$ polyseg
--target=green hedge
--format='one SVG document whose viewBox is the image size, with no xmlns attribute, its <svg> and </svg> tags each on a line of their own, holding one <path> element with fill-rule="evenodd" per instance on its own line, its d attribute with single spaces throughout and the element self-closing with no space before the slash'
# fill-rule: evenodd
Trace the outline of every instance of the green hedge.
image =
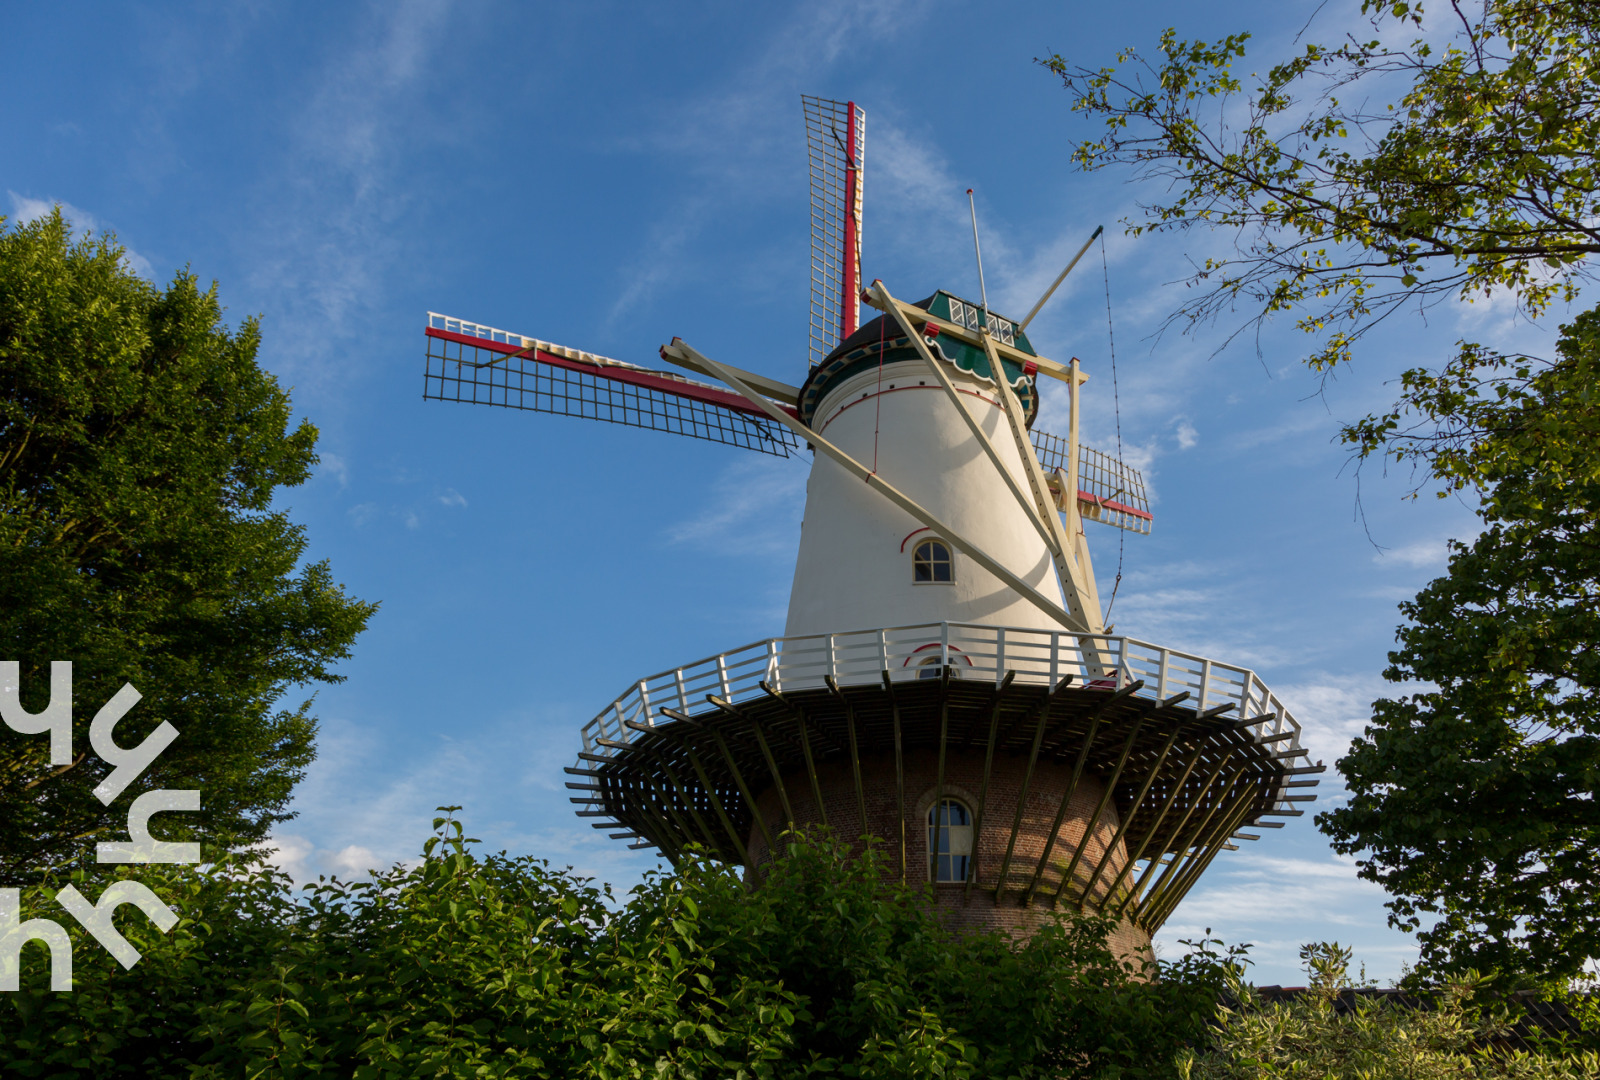
<svg viewBox="0 0 1600 1080">
<path fill-rule="evenodd" d="M 729 869 L 703 862 L 650 878 L 621 905 L 604 888 L 530 858 L 480 854 L 455 820 L 441 817 L 421 863 L 356 882 L 321 880 L 296 899 L 284 877 L 267 866 L 130 868 L 184 916 L 164 937 L 133 907 L 122 908 L 117 925 L 145 956 L 128 972 L 74 928 L 76 979 L 72 993 L 50 993 L 43 945 L 24 948 L 23 990 L 0 1001 L 0 1075 L 24 1077 L 781 1077 L 823 1075 L 871 1077 L 1160 1077 L 1176 1075 L 1180 1052 L 1202 1040 L 1234 958 L 1203 949 L 1149 980 L 1111 957 L 1097 920 L 1060 921 L 1019 948 L 996 936 L 951 934 L 928 913 L 915 891 L 885 883 L 876 854 L 860 860 L 822 834 L 797 838 L 754 892 Z M 23 917 L 51 917 L 54 884 L 25 895 Z M 75 879 L 91 901 L 110 878 Z"/>
</svg>

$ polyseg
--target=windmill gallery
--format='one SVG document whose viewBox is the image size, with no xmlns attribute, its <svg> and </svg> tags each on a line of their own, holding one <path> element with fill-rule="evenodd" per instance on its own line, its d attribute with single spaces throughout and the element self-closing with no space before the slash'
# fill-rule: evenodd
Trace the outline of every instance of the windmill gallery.
<svg viewBox="0 0 1600 1080">
<path fill-rule="evenodd" d="M 1145 534 L 1152 521 L 1137 471 L 1079 443 L 1080 365 L 1039 357 L 1025 331 L 1050 292 L 1018 323 L 942 289 L 913 304 L 860 275 L 865 116 L 855 103 L 803 98 L 812 186 L 811 364 L 798 387 L 724 364 L 676 337 L 659 352 L 669 364 L 721 384 L 630 364 L 430 312 L 424 397 L 574 416 L 681 434 L 784 457 L 813 452 L 785 634 L 637 680 L 585 725 L 569 783 L 580 817 L 672 860 L 694 844 L 758 877 L 788 829 L 827 824 L 840 837 L 878 837 L 902 879 L 932 884 L 934 903 L 951 924 L 1027 933 L 1060 906 L 1114 916 L 1118 951 L 1140 951 L 1213 860 L 1251 827 L 1280 827 L 1317 782 L 1293 716 L 1252 671 L 1124 636 L 1104 625 L 1083 525 L 1087 521 Z M 1072 409 L 1065 439 L 1035 429 L 1041 376 L 1066 383 Z M 860 325 L 862 302 L 881 313 Z"/>
</svg>

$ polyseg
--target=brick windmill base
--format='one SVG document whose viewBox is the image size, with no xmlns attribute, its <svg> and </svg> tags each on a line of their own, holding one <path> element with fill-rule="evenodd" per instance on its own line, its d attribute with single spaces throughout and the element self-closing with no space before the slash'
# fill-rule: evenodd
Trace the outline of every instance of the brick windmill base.
<svg viewBox="0 0 1600 1080">
<path fill-rule="evenodd" d="M 1266 817 L 1295 815 L 1297 775 L 1297 727 L 1253 673 L 1124 638 L 942 624 L 894 630 L 771 640 L 641 681 L 585 729 L 585 749 L 573 769 L 585 812 L 674 860 L 693 843 L 759 877 L 786 829 L 821 824 L 841 838 L 877 837 L 892 871 L 911 884 L 931 883 L 936 906 L 951 925 L 1029 935 L 1057 911 L 1105 913 L 1118 921 L 1110 943 L 1122 955 L 1137 954 L 1216 855 L 1248 824 L 1279 826 Z M 1085 646 L 1114 673 L 1083 684 Z"/>
</svg>

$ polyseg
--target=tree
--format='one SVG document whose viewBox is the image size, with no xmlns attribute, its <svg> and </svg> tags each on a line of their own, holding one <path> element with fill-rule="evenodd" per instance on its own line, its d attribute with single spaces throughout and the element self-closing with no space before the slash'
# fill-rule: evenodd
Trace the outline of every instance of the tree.
<svg viewBox="0 0 1600 1080">
<path fill-rule="evenodd" d="M 1362 873 L 1390 891 L 1393 922 L 1419 932 L 1426 962 L 1438 968 L 1525 971 L 1555 977 L 1576 976 L 1600 945 L 1600 711 L 1600 312 L 1587 312 L 1563 330 L 1554 365 L 1525 363 L 1486 400 L 1477 386 L 1411 375 L 1409 395 L 1431 414 L 1456 426 L 1446 433 L 1430 418 L 1428 448 L 1438 470 L 1482 489 L 1485 530 L 1469 544 L 1453 543 L 1448 571 L 1401 608 L 1407 618 L 1385 677 L 1391 681 L 1429 684 L 1429 689 L 1374 703 L 1373 721 L 1340 763 L 1353 799 L 1317 819 L 1339 851 L 1362 854 Z M 1365 438 L 1385 440 L 1391 417 L 1367 423 Z"/>
<path fill-rule="evenodd" d="M 1400 309 L 1507 294 L 1529 318 L 1577 298 L 1600 248 L 1600 5 L 1566 0 L 1488 0 L 1475 17 L 1451 3 L 1456 36 L 1442 48 L 1419 39 L 1403 49 L 1374 40 L 1308 46 L 1246 91 L 1232 68 L 1243 57 L 1247 34 L 1208 44 L 1164 39 L 1158 65 L 1124 52 L 1117 67 L 1092 71 L 1049 60 L 1075 95 L 1074 108 L 1105 121 L 1105 136 L 1078 147 L 1084 167 L 1124 164 L 1171 185 L 1169 198 L 1147 205 L 1132 232 L 1218 227 L 1235 231 L 1235 255 L 1205 261 L 1190 283 L 1198 290 L 1173 318 L 1198 321 L 1243 308 L 1251 324 L 1289 310 L 1318 342 L 1307 363 L 1324 372 L 1349 359 L 1360 338 Z M 1491 968 L 1565 977 L 1600 953 L 1600 911 L 1592 902 L 1600 791 L 1600 704 L 1594 656 L 1600 588 L 1600 459 L 1595 360 L 1600 315 L 1589 311 L 1565 328 L 1554 357 L 1513 356 L 1461 341 L 1437 368 L 1408 370 L 1394 408 L 1346 426 L 1341 435 L 1358 456 L 1415 466 L 1422 486 L 1477 495 L 1485 530 L 1472 544 L 1455 544 L 1448 572 L 1407 605 L 1386 679 L 1431 682 L 1435 689 L 1374 702 L 1372 723 L 1339 764 L 1353 801 L 1317 819 L 1339 850 L 1360 856 L 1360 873 L 1390 890 L 1391 924 L 1419 931 L 1426 962 L 1445 969 Z M 1421 4 L 1366 1 L 1376 33 L 1423 25 Z"/>
<path fill-rule="evenodd" d="M 304 482 L 315 462 L 316 429 L 304 420 L 291 431 L 289 396 L 255 362 L 260 328 L 250 319 L 231 334 L 223 324 L 215 285 L 206 292 L 184 271 L 163 292 L 126 269 L 112 237 L 73 239 L 59 213 L 9 230 L 0 217 L 0 659 L 19 661 L 23 707 L 38 712 L 49 701 L 51 661 L 73 663 L 73 760 L 60 768 L 49 763 L 49 739 L 0 729 L 0 883 L 27 882 L 46 869 L 93 860 L 93 844 L 125 833 L 128 806 L 141 790 L 199 788 L 203 810 L 156 818 L 165 839 L 198 838 L 216 848 L 252 843 L 285 818 L 290 791 L 314 755 L 315 720 L 308 708 L 280 709 L 282 695 L 294 684 L 338 681 L 331 664 L 344 657 L 376 606 L 350 598 L 333 581 L 326 561 L 299 566 L 308 544 L 303 530 L 273 503 L 277 490 Z M 110 770 L 90 751 L 89 720 L 128 681 L 144 698 L 115 728 L 118 743 L 132 747 L 165 720 L 181 733 L 133 787 L 107 808 L 91 792 Z"/>
<path fill-rule="evenodd" d="M 1448 7 L 1460 30 L 1442 50 L 1422 39 L 1400 48 L 1375 38 L 1331 47 L 1315 44 L 1275 67 L 1249 93 L 1234 69 L 1250 36 L 1238 33 L 1213 43 L 1180 41 L 1168 30 L 1155 64 L 1126 49 L 1112 68 L 1084 69 L 1057 55 L 1045 61 L 1074 96 L 1073 110 L 1104 121 L 1103 135 L 1078 145 L 1076 159 L 1086 170 L 1121 165 L 1167 186 L 1168 198 L 1141 205 L 1142 216 L 1128 222 L 1132 234 L 1221 228 L 1235 233 L 1235 255 L 1205 259 L 1189 281 L 1195 293 L 1174 315 L 1181 320 L 1206 320 L 1242 306 L 1253 324 L 1280 312 L 1299 312 L 1298 326 L 1320 341 L 1309 362 L 1324 369 L 1349 359 L 1354 342 L 1403 307 L 1510 292 L 1526 315 L 1538 316 L 1557 300 L 1571 301 L 1592 272 L 1587 258 L 1600 250 L 1600 80 L 1600 8 L 1586 0 L 1486 0 L 1475 22 L 1456 0 Z M 1405 0 L 1362 0 L 1376 33 L 1423 22 L 1423 5 Z"/>
<path fill-rule="evenodd" d="M 1234 959 L 1203 948 L 1163 968 L 1156 982 L 1109 954 L 1103 919 L 1066 919 L 1020 946 L 994 934 L 958 934 L 943 927 L 923 893 L 884 877 L 884 860 L 818 833 L 793 836 L 753 891 L 726 865 L 690 858 L 673 873 L 651 876 L 620 906 L 606 889 L 533 858 L 480 854 L 457 821 L 442 815 L 420 861 L 355 883 L 318 879 L 297 903 L 282 875 L 262 865 L 141 869 L 140 877 L 183 913 L 166 936 L 133 915 L 124 931 L 145 956 L 127 973 L 75 928 L 75 991 L 49 993 L 42 946 L 24 951 L 21 991 L 0 998 L 0 1072 L 7 1076 L 380 1077 L 877 1077 L 1173 1077 L 1180 1052 L 1203 1039 Z M 54 879 L 25 892 L 24 917 L 49 916 Z"/>
</svg>

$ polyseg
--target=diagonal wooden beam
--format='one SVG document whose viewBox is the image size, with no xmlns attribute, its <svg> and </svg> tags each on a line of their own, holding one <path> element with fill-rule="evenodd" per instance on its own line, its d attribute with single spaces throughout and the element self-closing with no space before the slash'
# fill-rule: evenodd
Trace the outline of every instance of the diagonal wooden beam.
<svg viewBox="0 0 1600 1080">
<path fill-rule="evenodd" d="M 1259 792 L 1248 790 L 1239 797 L 1236 809 L 1213 832 L 1206 843 L 1204 856 L 1190 869 L 1187 875 L 1170 888 L 1151 920 L 1159 927 L 1172 912 L 1226 846 L 1226 841 L 1249 817 L 1253 807 L 1258 800 Z"/>
<path fill-rule="evenodd" d="M 1174 885 L 1169 888 L 1147 918 L 1146 926 L 1152 929 L 1158 928 L 1182 900 L 1220 852 L 1226 839 L 1249 815 L 1251 807 L 1259 793 L 1248 790 L 1239 797 L 1235 806 L 1214 830 L 1200 850 L 1204 853 Z"/>
<path fill-rule="evenodd" d="M 744 781 L 731 752 L 718 732 L 677 710 L 661 707 L 660 712 L 678 722 L 672 727 L 653 727 L 624 719 L 625 726 L 642 733 L 651 732 L 676 738 L 706 791 L 711 802 L 743 862 L 750 863 L 748 853 L 742 837 L 735 828 L 693 746 L 689 732 L 674 731 L 673 727 L 681 725 L 698 735 L 709 735 L 716 744 L 757 825 L 771 850 L 771 838 L 758 808 Z"/>
<path fill-rule="evenodd" d="M 1089 624 L 1046 596 L 962 534 L 953 529 L 915 501 L 825 438 L 752 389 L 729 369 L 695 351 L 676 337 L 671 346 L 710 368 L 715 375 L 776 421 L 788 428 L 913 518 L 937 533 L 947 542 L 1069 630 L 1087 633 Z"/>
<path fill-rule="evenodd" d="M 997 905 L 1003 900 L 1005 885 L 1021 824 L 1034 769 L 1036 765 L 1045 730 L 1048 724 L 1050 708 L 1057 698 L 1069 688 L 1074 678 L 1069 675 L 1064 677 L 1038 707 L 1038 720 L 1017 802 L 1015 817 L 996 883 L 995 901 Z"/>
<path fill-rule="evenodd" d="M 940 693 L 940 721 L 935 792 L 932 809 L 933 821 L 933 831 L 929 841 L 929 857 L 930 879 L 936 886 L 940 842 L 942 838 L 943 820 L 942 808 L 946 761 L 949 713 L 948 690 L 953 669 L 948 664 L 942 668 L 939 681 Z"/>
<path fill-rule="evenodd" d="M 1020 365 L 1036 364 L 1040 373 L 1064 382 L 1069 382 L 1075 377 L 1079 383 L 1087 380 L 1088 376 L 1073 372 L 1068 366 L 1047 358 L 1031 355 L 1013 346 L 997 341 L 996 346 L 999 351 Z M 917 308 L 911 308 L 918 313 L 917 320 L 929 322 L 939 327 L 942 334 L 964 341 L 976 347 L 981 347 L 980 333 Z M 870 289 L 864 291 L 862 298 L 868 305 L 883 310 L 882 300 Z"/>
<path fill-rule="evenodd" d="M 920 328 L 913 328 L 907 310 L 926 315 L 922 310 L 902 304 L 891 296 L 880 280 L 871 287 L 880 293 L 883 309 L 895 319 L 915 350 L 939 382 L 974 439 L 983 450 L 1022 510 L 1028 521 L 1040 535 L 1058 566 L 1058 573 L 1066 574 L 1064 538 L 1057 535 L 1059 528 L 1052 530 L 1046 521 L 1042 511 L 1028 498 L 1000 457 L 993 443 L 972 414 L 944 367 L 933 355 Z M 1003 369 L 997 369 L 996 380 L 1003 378 Z M 1050 506 L 1048 516 L 1054 518 L 1054 509 Z"/>
<path fill-rule="evenodd" d="M 847 696 L 841 691 L 835 678 L 830 674 L 825 677 L 825 683 L 840 702 L 844 710 L 845 714 L 853 779 L 859 809 L 862 838 L 868 837 L 869 831 L 856 726 L 853 707 Z"/>
<path fill-rule="evenodd" d="M 826 828 L 828 822 L 817 773 L 811 748 L 808 728 L 803 710 L 763 681 L 759 684 L 764 692 L 784 705 L 790 712 L 798 727 L 801 747 L 808 775 L 815 799 L 819 822 Z"/>
<path fill-rule="evenodd" d="M 1181 731 L 1181 725 L 1175 725 L 1155 761 L 1151 766 L 1137 794 L 1130 804 L 1126 814 L 1122 815 L 1118 828 L 1103 853 L 1080 899 L 1080 911 L 1086 911 L 1088 903 L 1098 882 L 1117 847 L 1123 840 L 1166 759 L 1176 742 Z M 1107 899 L 1113 886 L 1108 886 Z M 1124 869 L 1128 865 L 1125 860 Z"/>
<path fill-rule="evenodd" d="M 693 748 L 685 741 L 683 748 L 696 775 L 701 782 L 711 804 L 739 856 L 741 863 L 748 865 L 750 861 L 746 847 L 742 838 L 725 809 L 702 763 Z"/>
<path fill-rule="evenodd" d="M 895 762 L 898 832 L 899 836 L 899 868 L 902 885 L 907 882 L 907 829 L 905 813 L 905 795 L 902 730 L 900 708 L 893 689 L 891 674 L 886 668 L 882 673 L 884 688 L 890 699 L 892 719 Z"/>
<path fill-rule="evenodd" d="M 1144 686 L 1143 681 L 1138 681 L 1120 688 L 1097 707 L 1090 717 L 1090 723 L 1056 816 L 1048 834 L 1034 873 L 1024 892 L 1024 905 L 1031 898 L 1041 879 L 1070 805 L 1080 783 L 1087 759 L 1095 742 L 1099 725 L 1105 713 L 1114 705 L 1135 693 Z"/>
<path fill-rule="evenodd" d="M 666 760 L 665 754 L 658 750 L 654 754 L 656 763 L 676 792 L 679 799 L 695 822 L 709 851 L 714 852 L 720 847 L 715 841 L 713 832 L 700 813 L 681 781 Z M 666 804 L 669 811 L 675 811 L 674 804 L 667 800 Z M 604 745 L 608 740 L 597 740 Z"/>
<path fill-rule="evenodd" d="M 1173 830 L 1173 857 L 1171 865 L 1176 863 L 1192 844 L 1193 836 L 1186 840 L 1184 830 L 1193 815 L 1226 767 L 1233 753 L 1230 748 L 1219 759 L 1188 804 Z M 1145 869 L 1113 917 L 1121 919 L 1129 905 L 1134 905 L 1137 916 L 1138 898 L 1143 894 L 1146 884 L 1160 866 L 1159 854 Z M 1230 788 L 1231 781 L 1225 781 L 1217 796 L 1220 800 Z M 1174 800 L 1181 791 L 1181 787 L 1172 792 Z"/>
<path fill-rule="evenodd" d="M 1173 861 L 1154 883 L 1145 899 L 1138 905 L 1138 916 L 1141 926 L 1159 908 L 1171 886 L 1204 850 L 1204 840 L 1210 833 L 1213 821 L 1225 807 L 1231 807 L 1242 789 L 1248 786 L 1249 769 L 1242 767 L 1232 773 L 1224 789 L 1218 792 L 1217 800 L 1202 816 L 1186 843 L 1175 850 L 1182 858 L 1175 857 Z"/>
<path fill-rule="evenodd" d="M 1005 695 L 1015 677 L 1015 670 L 1007 670 L 994 694 L 985 759 L 978 800 L 972 830 L 972 853 L 969 859 L 968 872 L 963 890 L 963 905 L 977 876 L 978 855 L 986 806 L 986 800 L 996 746 L 1000 717 Z"/>
<path fill-rule="evenodd" d="M 1020 404 L 1004 373 L 992 336 L 985 331 L 980 336 L 994 376 L 999 397 L 1021 460 L 1030 490 L 1040 514 L 1048 518 L 1062 554 L 1057 568 L 1064 568 L 1068 575 L 1061 583 L 1070 611 L 1083 621 L 1090 633 L 1099 634 L 1103 629 L 1103 618 L 1087 547 L 1083 540 L 1077 513 L 1076 492 L 1068 492 L 1069 515 L 1077 527 L 1077 534 L 1069 540 L 1062 526 L 1046 481 L 1030 440 Z M 1101 659 L 1102 673 L 1110 674 Z M 1073 400 L 1077 401 L 1078 393 L 1074 385 Z"/>
<path fill-rule="evenodd" d="M 670 861 L 676 866 L 680 863 L 687 846 L 693 842 L 691 830 L 678 812 L 672 800 L 666 796 L 652 776 L 643 770 L 637 770 L 634 786 L 640 789 L 637 804 L 653 819 L 672 849 L 668 851 Z M 656 810 L 656 803 L 660 804 L 662 810 Z M 669 815 L 672 820 L 670 825 L 666 819 Z"/>
<path fill-rule="evenodd" d="M 760 719 L 745 713 L 736 706 L 714 695 L 707 695 L 707 700 L 726 713 L 744 720 L 749 726 L 769 769 L 769 773 L 778 794 L 787 825 L 787 829 L 792 832 L 795 828 L 795 820 L 779 767 L 764 735 Z"/>
<path fill-rule="evenodd" d="M 1149 843 L 1158 832 L 1168 813 L 1186 784 L 1189 777 L 1202 758 L 1203 752 L 1198 750 L 1189 756 L 1186 766 L 1173 785 L 1151 825 L 1145 832 L 1134 852 L 1126 860 L 1122 869 L 1108 887 L 1105 900 L 1097 910 L 1103 915 L 1114 897 L 1117 890 L 1141 858 Z"/>
<path fill-rule="evenodd" d="M 775 852 L 771 833 L 727 743 L 717 730 L 677 711 L 662 706 L 660 713 L 668 716 L 699 734 L 709 735 L 715 744 L 762 836 L 769 852 Z M 624 720 L 625 724 L 631 728 L 642 731 L 663 729 L 653 729 L 630 720 Z M 687 743 L 687 734 L 682 739 Z"/>
<path fill-rule="evenodd" d="M 1167 705 L 1163 702 L 1152 704 L 1136 717 L 1111 776 L 1105 783 L 1101 799 L 1084 831 L 1083 837 L 1050 902 L 1052 907 L 1058 904 L 1074 874 L 1076 867 L 1094 838 L 1094 831 L 1105 808 L 1110 802 L 1138 736 L 1146 720 Z M 1032 897 L 1024 897 L 1025 905 Z"/>
</svg>

